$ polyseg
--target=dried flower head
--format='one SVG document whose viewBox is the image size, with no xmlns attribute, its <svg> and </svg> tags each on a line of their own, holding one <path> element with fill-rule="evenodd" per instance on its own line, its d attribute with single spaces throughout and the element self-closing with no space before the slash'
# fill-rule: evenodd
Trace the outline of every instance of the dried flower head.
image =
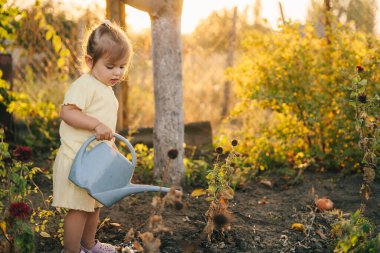
<svg viewBox="0 0 380 253">
<path fill-rule="evenodd" d="M 375 170 L 372 168 L 368 167 L 364 167 L 363 169 L 364 173 L 364 181 L 370 184 L 375 180 L 376 174 Z"/>
<path fill-rule="evenodd" d="M 213 218 L 214 224 L 219 227 L 222 227 L 228 223 L 228 218 L 223 214 L 216 214 Z"/>
<path fill-rule="evenodd" d="M 170 232 L 171 230 L 170 228 L 164 225 L 163 219 L 161 215 L 154 215 L 149 218 L 149 222 L 148 227 L 149 231 L 154 232 L 152 233 L 166 232 Z"/>
<path fill-rule="evenodd" d="M 367 95 L 364 93 L 362 93 L 358 95 L 358 101 L 362 103 L 366 103 L 367 101 Z"/>
<path fill-rule="evenodd" d="M 234 141 L 233 139 L 231 143 L 232 145 L 233 146 L 237 146 L 238 144 L 238 142 L 235 138 Z"/>
<path fill-rule="evenodd" d="M 180 201 L 175 201 L 175 204 L 174 205 L 176 210 L 181 210 L 183 207 L 183 203 Z"/>
<path fill-rule="evenodd" d="M 130 228 L 128 232 L 124 238 L 124 242 L 127 243 L 128 243 L 134 239 L 135 237 L 135 232 L 133 228 Z"/>
<path fill-rule="evenodd" d="M 175 187 L 171 187 L 169 191 L 165 196 L 163 199 L 163 203 L 166 204 L 177 207 L 177 202 L 180 202 L 182 205 L 182 198 L 183 192 L 180 190 L 176 190 L 176 188 Z M 177 210 L 179 210 L 178 208 Z"/>
<path fill-rule="evenodd" d="M 13 150 L 13 156 L 17 159 L 24 162 L 28 161 L 31 157 L 32 155 L 32 151 L 29 147 L 25 146 L 20 146 Z"/>
<path fill-rule="evenodd" d="M 170 159 L 176 159 L 178 155 L 178 150 L 176 149 L 170 149 L 167 154 Z"/>
<path fill-rule="evenodd" d="M 31 211 L 30 207 L 25 203 L 23 202 L 14 202 L 10 204 L 9 211 L 10 217 L 14 218 L 23 219 L 27 219 L 30 217 Z"/>
<path fill-rule="evenodd" d="M 362 66 L 358 65 L 357 67 L 356 65 L 356 71 L 357 69 L 358 73 L 360 73 L 364 72 L 364 68 Z"/>
<path fill-rule="evenodd" d="M 221 147 L 217 147 L 215 150 L 216 153 L 218 154 L 222 154 L 223 152 L 223 148 Z"/>
<path fill-rule="evenodd" d="M 160 215 L 154 215 L 149 218 L 149 222 L 148 227 L 150 231 L 151 231 L 155 228 L 162 224 L 163 220 L 162 221 L 162 216 Z"/>
<path fill-rule="evenodd" d="M 139 235 L 143 243 L 144 252 L 159 252 L 161 242 L 159 238 L 155 238 L 153 234 L 150 232 L 146 232 Z"/>
<path fill-rule="evenodd" d="M 157 196 L 154 196 L 152 200 L 152 201 L 151 205 L 155 208 L 159 207 L 162 203 L 162 201 L 161 197 Z"/>
</svg>

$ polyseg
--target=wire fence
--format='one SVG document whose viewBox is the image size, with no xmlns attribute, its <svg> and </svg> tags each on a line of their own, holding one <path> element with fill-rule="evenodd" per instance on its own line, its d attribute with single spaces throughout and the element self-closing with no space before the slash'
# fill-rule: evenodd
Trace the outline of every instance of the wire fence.
<svg viewBox="0 0 380 253">
<path fill-rule="evenodd" d="M 27 82 L 31 79 L 35 82 L 40 83 L 48 83 L 58 79 L 61 74 L 63 74 L 58 71 L 57 64 L 59 57 L 55 52 L 53 47 L 42 44 L 42 48 L 41 53 L 38 53 L 31 56 L 23 56 L 28 55 L 27 48 L 16 48 L 12 54 L 16 56 L 13 62 L 13 74 L 14 82 L 22 83 Z M 70 51 L 70 55 L 67 59 L 68 62 L 65 65 L 64 71 L 68 76 L 70 78 L 75 78 L 80 75 L 81 65 L 80 60 L 81 54 L 70 42 L 70 38 L 62 38 L 64 46 Z"/>
</svg>

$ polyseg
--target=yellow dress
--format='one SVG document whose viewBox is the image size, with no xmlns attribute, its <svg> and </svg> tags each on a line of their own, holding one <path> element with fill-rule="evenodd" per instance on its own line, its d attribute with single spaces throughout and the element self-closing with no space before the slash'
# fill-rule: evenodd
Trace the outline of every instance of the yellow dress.
<svg viewBox="0 0 380 253">
<path fill-rule="evenodd" d="M 87 130 L 74 128 L 62 121 L 59 129 L 61 144 L 53 166 L 53 206 L 78 210 L 93 212 L 95 208 L 103 206 L 94 199 L 84 190 L 69 181 L 68 176 L 75 156 L 82 144 L 95 133 Z M 70 104 L 75 105 L 88 115 L 96 118 L 101 122 L 105 124 L 115 132 L 117 118 L 118 102 L 112 88 L 102 83 L 89 74 L 84 74 L 72 84 L 65 95 L 63 106 Z M 96 145 L 98 141 L 93 141 L 92 146 Z"/>
</svg>

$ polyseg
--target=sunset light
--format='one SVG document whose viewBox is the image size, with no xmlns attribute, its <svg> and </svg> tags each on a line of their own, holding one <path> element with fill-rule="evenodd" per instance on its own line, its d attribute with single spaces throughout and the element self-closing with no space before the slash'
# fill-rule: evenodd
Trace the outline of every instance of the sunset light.
<svg viewBox="0 0 380 253">
<path fill-rule="evenodd" d="M 205 19 L 212 11 L 220 10 L 224 8 L 232 8 L 237 5 L 240 11 L 248 6 L 252 7 L 254 1 L 248 0 L 184 0 L 182 16 L 182 33 L 189 33 L 193 31 L 201 19 Z M 285 18 L 290 18 L 293 20 L 303 21 L 305 18 L 307 10 L 309 4 L 309 0 L 286 0 L 280 1 L 283 6 Z M 151 27 L 150 26 L 150 22 L 148 14 L 126 5 L 127 21 L 130 24 L 133 31 L 137 31 Z M 268 20 L 272 27 L 276 28 L 280 14 L 278 0 L 267 0 L 262 2 L 262 14 L 263 18 Z M 79 2 L 75 0 L 64 0 L 63 4 L 70 7 L 71 10 L 73 6 L 87 7 L 97 3 L 100 7 L 105 8 L 106 1 L 95 0 L 97 1 L 84 0 Z"/>
</svg>

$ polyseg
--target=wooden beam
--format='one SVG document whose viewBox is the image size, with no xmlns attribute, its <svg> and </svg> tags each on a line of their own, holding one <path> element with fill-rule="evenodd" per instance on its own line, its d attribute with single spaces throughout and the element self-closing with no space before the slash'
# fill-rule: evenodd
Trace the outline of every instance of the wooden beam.
<svg viewBox="0 0 380 253">
<path fill-rule="evenodd" d="M 125 20 L 125 4 L 119 0 L 106 0 L 106 18 L 117 23 L 118 24 L 122 27 L 125 28 L 126 25 Z"/>
<path fill-rule="evenodd" d="M 126 4 L 127 4 L 135 8 L 148 13 L 151 16 L 157 16 L 160 11 L 165 5 L 165 1 L 159 0 L 120 0 L 122 1 Z"/>
</svg>

